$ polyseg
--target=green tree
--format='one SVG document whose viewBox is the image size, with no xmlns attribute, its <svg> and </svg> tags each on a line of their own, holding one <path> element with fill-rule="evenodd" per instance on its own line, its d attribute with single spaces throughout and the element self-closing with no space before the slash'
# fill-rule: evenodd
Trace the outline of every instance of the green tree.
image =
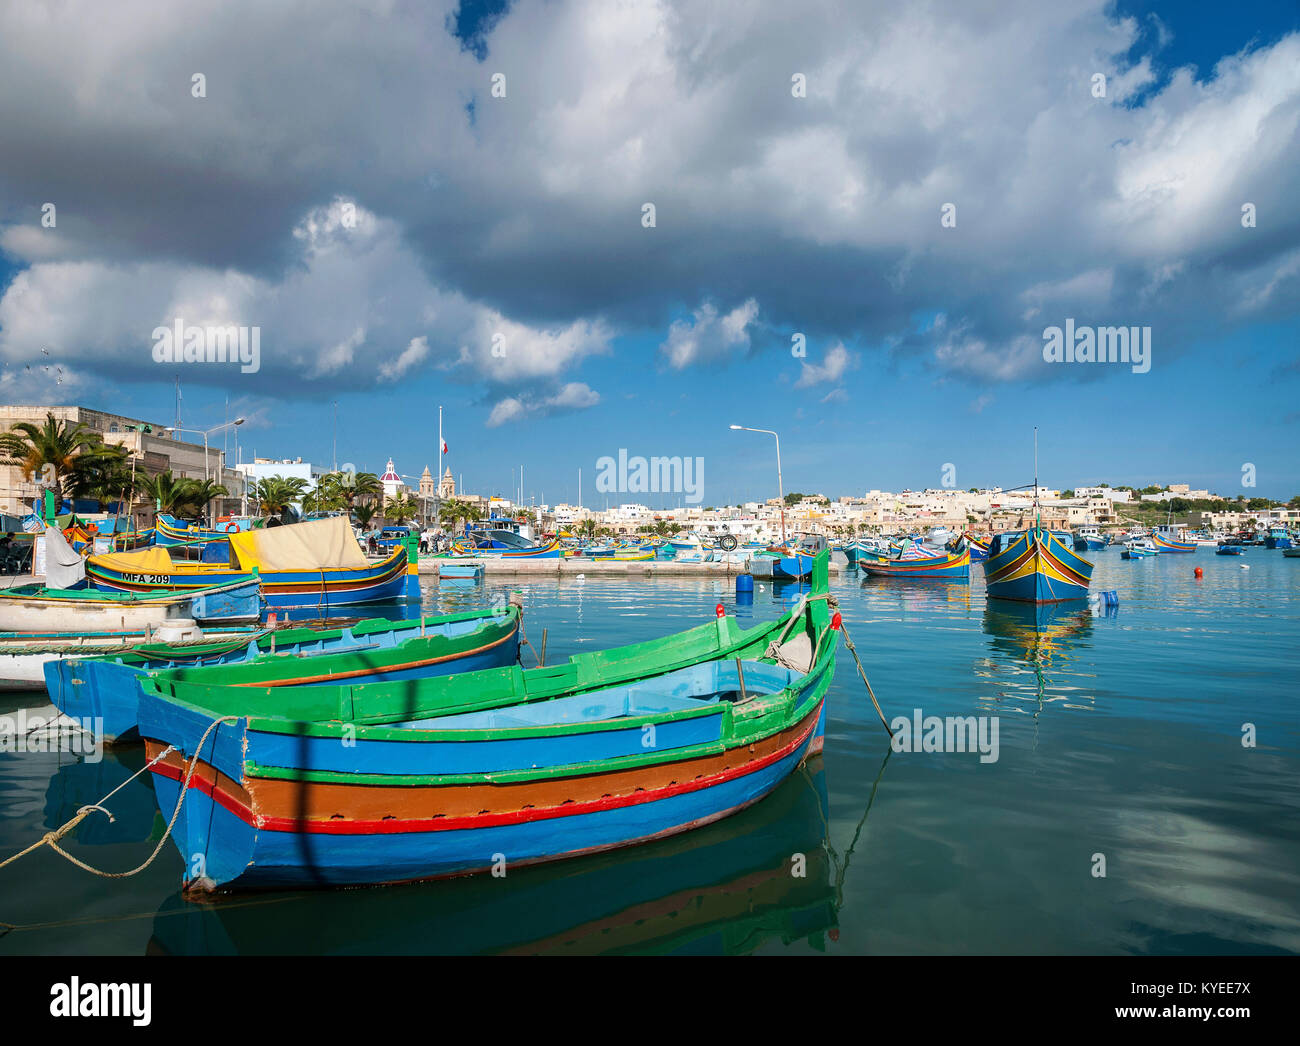
<svg viewBox="0 0 1300 1046">
<path fill-rule="evenodd" d="M 102 452 L 84 453 L 75 459 L 66 483 L 67 494 L 70 498 L 95 500 L 102 510 L 105 503 L 123 500 L 130 503 L 139 489 L 142 476 L 133 470 L 128 451 L 122 447 L 104 444 Z"/>
<path fill-rule="evenodd" d="M 36 476 L 54 493 L 56 501 L 62 501 L 66 481 L 72 477 L 81 458 L 111 457 L 116 451 L 106 448 L 100 435 L 81 423 L 57 419 L 48 412 L 42 425 L 24 422 L 13 425 L 8 432 L 0 433 L 0 453 L 3 463 L 21 468 L 23 477 L 30 482 Z M 88 459 L 83 465 L 86 470 L 92 465 Z"/>
<path fill-rule="evenodd" d="M 357 523 L 363 528 L 368 528 L 373 518 L 377 512 L 377 508 L 373 505 L 369 503 L 365 503 L 355 506 L 352 510 L 352 514 L 356 519 Z"/>
<path fill-rule="evenodd" d="M 419 504 L 412 498 L 406 495 L 399 495 L 389 500 L 383 507 L 384 518 L 396 525 L 400 525 L 416 517 L 419 513 Z"/>
<path fill-rule="evenodd" d="M 255 483 L 249 488 L 248 495 L 257 505 L 262 514 L 270 516 L 282 516 L 289 506 L 301 502 L 306 494 L 308 485 L 307 481 L 300 477 L 269 476 Z"/>
</svg>

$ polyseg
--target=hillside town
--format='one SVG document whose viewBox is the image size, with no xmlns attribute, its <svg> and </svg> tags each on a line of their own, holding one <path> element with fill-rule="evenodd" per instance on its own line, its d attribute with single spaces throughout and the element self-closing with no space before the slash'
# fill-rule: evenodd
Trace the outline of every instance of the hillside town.
<svg viewBox="0 0 1300 1046">
<path fill-rule="evenodd" d="M 730 534 L 743 541 L 771 541 L 785 534 L 814 534 L 836 539 L 869 534 L 892 536 L 940 529 L 986 536 L 1025 527 L 1033 511 L 1034 490 L 926 488 L 844 494 L 798 493 L 735 505 L 685 505 L 654 508 L 632 500 L 614 503 L 618 495 L 600 494 L 601 507 L 571 503 L 539 504 L 521 497 L 468 491 L 446 466 L 438 479 L 428 463 L 403 462 L 401 467 L 420 468 L 419 474 L 403 473 L 391 457 L 381 472 L 362 471 L 349 464 L 317 464 L 300 458 L 245 457 L 240 449 L 241 417 L 205 431 L 74 406 L 0 406 L 0 432 L 21 424 L 76 426 L 118 453 L 112 480 L 100 477 L 73 487 L 68 508 L 84 515 L 109 512 L 133 515 L 137 527 L 149 526 L 155 511 L 178 512 L 207 520 L 256 513 L 301 516 L 346 510 L 362 527 L 409 522 L 454 534 L 472 522 L 494 518 L 524 519 L 543 534 L 579 532 L 607 537 L 694 532 L 705 539 Z M 1105 484 L 1062 489 L 1040 487 L 1037 498 L 1043 525 L 1071 530 L 1086 526 L 1117 532 L 1133 525 L 1170 522 L 1216 531 L 1300 523 L 1300 496 L 1284 503 L 1243 493 L 1232 497 L 1179 483 L 1141 488 Z M 12 523 L 31 511 L 41 489 L 39 474 L 27 474 L 21 462 L 0 462 L 0 510 Z M 186 484 L 204 484 L 212 499 L 202 503 L 161 503 Z M 122 500 L 127 487 L 135 490 L 129 507 Z"/>
</svg>

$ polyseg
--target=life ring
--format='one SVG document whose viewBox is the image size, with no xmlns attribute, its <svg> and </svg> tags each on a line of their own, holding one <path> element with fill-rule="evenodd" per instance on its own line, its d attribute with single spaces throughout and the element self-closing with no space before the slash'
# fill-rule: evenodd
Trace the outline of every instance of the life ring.
<svg viewBox="0 0 1300 1046">
<path fill-rule="evenodd" d="M 239 529 L 238 525 L 234 523 L 228 523 L 226 526 L 225 531 L 227 534 L 238 533 Z"/>
<path fill-rule="evenodd" d="M 734 551 L 738 545 L 738 539 L 733 535 L 729 534 L 725 534 L 719 539 L 718 543 L 722 550 L 727 551 Z"/>
</svg>

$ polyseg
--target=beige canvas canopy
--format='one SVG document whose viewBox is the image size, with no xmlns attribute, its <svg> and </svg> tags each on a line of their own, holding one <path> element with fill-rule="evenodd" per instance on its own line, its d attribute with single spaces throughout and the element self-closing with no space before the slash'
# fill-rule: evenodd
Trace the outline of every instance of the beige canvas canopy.
<svg viewBox="0 0 1300 1046">
<path fill-rule="evenodd" d="M 369 563 L 357 542 L 348 520 L 339 516 L 290 525 L 232 533 L 229 537 L 232 565 L 246 571 L 256 568 L 263 572 L 278 571 L 312 571 L 367 567 Z"/>
</svg>

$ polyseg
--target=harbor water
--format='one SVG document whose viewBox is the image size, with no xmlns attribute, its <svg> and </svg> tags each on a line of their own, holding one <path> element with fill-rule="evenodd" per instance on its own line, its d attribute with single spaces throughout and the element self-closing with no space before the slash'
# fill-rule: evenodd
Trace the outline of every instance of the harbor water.
<svg viewBox="0 0 1300 1046">
<path fill-rule="evenodd" d="M 870 579 L 851 569 L 832 579 L 832 591 L 888 718 L 976 717 L 996 744 L 987 751 L 894 751 L 842 642 L 828 708 L 825 750 L 765 800 L 729 819 L 645 846 L 491 876 L 358 890 L 241 894 L 199 905 L 181 897 L 182 860 L 169 840 L 155 864 L 129 880 L 98 879 L 45 848 L 0 871 L 0 953 L 703 953 L 1216 954 L 1300 952 L 1300 747 L 1296 684 L 1300 674 L 1300 561 L 1258 547 L 1232 559 L 1200 551 L 1127 561 L 1115 549 L 1094 553 L 1093 592 L 1116 591 L 1119 605 L 1024 606 L 986 599 L 978 564 L 969 584 Z M 745 594 L 728 578 L 489 578 L 478 582 L 424 579 L 425 613 L 470 609 L 522 591 L 531 665 L 545 630 L 548 663 L 578 652 L 658 637 L 713 618 L 718 602 L 745 624 L 777 617 L 799 599 L 800 586 L 759 581 Z M 0 753 L 0 860 L 28 845 L 122 783 L 143 766 L 142 747 L 107 752 L 100 762 L 69 753 Z M 114 821 L 94 813 L 62 842 L 70 853 L 99 868 L 119 872 L 144 862 L 165 828 L 146 773 L 108 801 Z M 45 694 L 0 697 L 0 715 L 47 706 Z"/>
</svg>

